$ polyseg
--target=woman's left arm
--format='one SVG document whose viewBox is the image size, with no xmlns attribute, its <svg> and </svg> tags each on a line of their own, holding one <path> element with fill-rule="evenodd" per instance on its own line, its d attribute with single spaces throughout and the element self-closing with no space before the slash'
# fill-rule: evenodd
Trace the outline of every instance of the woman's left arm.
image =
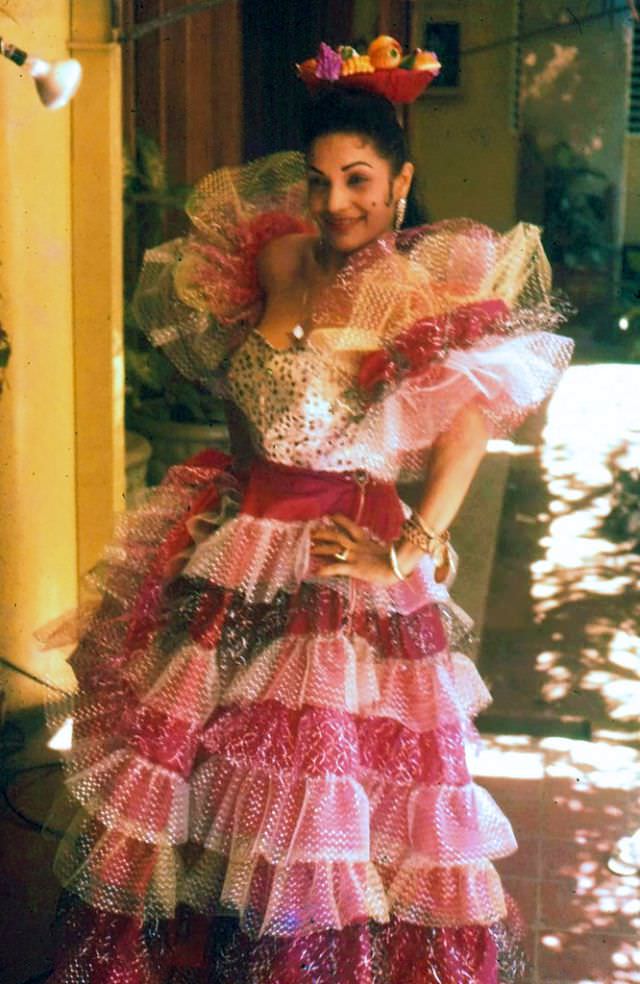
<svg viewBox="0 0 640 984">
<path fill-rule="evenodd" d="M 416 511 L 426 526 L 437 534 L 445 532 L 457 514 L 485 452 L 490 433 L 483 412 L 475 405 L 471 403 L 458 412 L 451 425 L 433 445 L 425 485 Z M 333 526 L 317 528 L 313 535 L 312 553 L 317 556 L 331 557 L 333 562 L 323 565 L 319 572 L 320 576 L 348 576 L 383 585 L 390 585 L 398 580 L 390 565 L 389 548 L 371 540 L 368 533 L 344 515 L 331 516 Z M 423 551 L 404 537 L 395 544 L 399 570 L 406 576 L 415 568 L 424 555 Z M 347 560 L 335 560 L 336 555 L 346 551 Z"/>
</svg>

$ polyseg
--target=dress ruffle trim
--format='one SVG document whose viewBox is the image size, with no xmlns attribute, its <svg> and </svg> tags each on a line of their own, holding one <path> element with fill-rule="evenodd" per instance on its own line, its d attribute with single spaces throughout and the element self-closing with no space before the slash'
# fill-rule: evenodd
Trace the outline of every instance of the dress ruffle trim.
<svg viewBox="0 0 640 984">
<path fill-rule="evenodd" d="M 505 915 L 505 902 L 498 874 L 489 861 L 458 868 L 433 867 L 409 868 L 387 866 L 382 868 L 370 862 L 272 865 L 261 858 L 231 864 L 218 854 L 207 852 L 191 875 L 185 901 L 197 911 L 220 911 L 212 899 L 219 898 L 224 911 L 238 918 L 241 928 L 250 935 L 292 936 L 331 929 L 339 930 L 367 919 L 386 924 L 392 916 L 425 926 L 491 925 Z"/>
<path fill-rule="evenodd" d="M 367 641 L 361 638 L 349 639 L 343 634 L 335 633 L 330 635 L 286 637 L 275 642 L 258 654 L 247 668 L 239 672 L 223 696 L 223 704 L 275 701 L 289 708 L 299 709 L 306 705 L 340 709 L 359 715 L 393 718 L 412 730 L 421 732 L 431 730 L 439 724 L 473 716 L 490 702 L 491 696 L 470 659 L 462 654 L 443 652 L 419 659 L 381 658 Z"/>
<path fill-rule="evenodd" d="M 385 588 L 357 580 L 349 582 L 343 578 L 318 578 L 317 571 L 322 563 L 310 556 L 310 536 L 314 522 L 289 522 L 241 514 L 225 523 L 219 530 L 197 546 L 182 573 L 185 578 L 196 579 L 238 591 L 251 603 L 270 602 L 279 591 L 296 592 L 302 582 L 324 588 L 329 582 L 331 589 L 342 594 L 348 593 L 350 583 L 355 591 L 354 607 L 376 611 L 392 611 L 409 614 L 428 604 L 448 601 L 449 597 L 446 587 L 435 582 L 433 560 L 427 555 L 406 580 Z"/>
<path fill-rule="evenodd" d="M 211 915 L 222 911 L 239 917 L 243 928 L 254 934 L 286 935 L 332 928 L 340 929 L 367 918 L 385 923 L 392 915 L 423 926 L 487 925 L 504 916 L 504 901 L 499 876 L 485 854 L 463 864 L 445 864 L 409 848 L 392 858 L 390 850 L 373 860 L 347 860 L 340 858 L 300 860 L 290 854 L 286 861 L 274 862 L 249 847 L 240 833 L 235 834 L 232 854 L 205 846 L 203 853 L 185 867 L 177 847 L 166 842 L 152 843 L 134 840 L 127 832 L 103 827 L 96 819 L 80 813 L 69 829 L 56 856 L 55 873 L 64 886 L 95 908 L 139 916 L 140 920 L 173 918 L 178 905 L 183 902 L 198 912 Z M 494 829 L 492 836 L 493 857 L 509 853 L 511 843 L 507 829 L 500 840 Z M 219 839 L 210 835 L 208 845 Z"/>
<path fill-rule="evenodd" d="M 273 864 L 289 864 L 301 861 L 373 861 L 381 863 L 405 862 L 410 855 L 412 865 L 461 865 L 513 853 L 516 847 L 510 825 L 488 793 L 472 783 L 457 787 L 420 784 L 402 787 L 373 774 L 359 783 L 349 777 L 328 776 L 315 778 L 275 776 L 254 768 L 240 769 L 218 760 L 203 767 L 193 780 L 194 839 L 207 849 L 228 855 L 234 860 L 260 855 Z"/>
<path fill-rule="evenodd" d="M 161 347 L 184 375 L 216 389 L 218 377 L 217 370 L 225 355 L 241 341 L 249 325 L 256 323 L 262 301 L 262 293 L 258 281 L 256 262 L 260 250 L 273 239 L 286 234 L 312 231 L 312 227 L 305 214 L 305 163 L 302 155 L 281 153 L 236 168 L 222 168 L 204 177 L 197 185 L 185 209 L 193 225 L 191 234 L 153 248 L 146 252 L 133 304 L 138 323 L 154 345 Z"/>
</svg>

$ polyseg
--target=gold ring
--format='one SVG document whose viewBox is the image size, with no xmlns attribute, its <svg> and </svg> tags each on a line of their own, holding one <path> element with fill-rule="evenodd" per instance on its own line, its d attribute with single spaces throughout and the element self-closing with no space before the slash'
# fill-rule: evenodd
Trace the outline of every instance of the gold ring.
<svg viewBox="0 0 640 984">
<path fill-rule="evenodd" d="M 348 560 L 349 553 L 348 548 L 344 548 L 338 552 L 334 555 L 337 560 L 344 562 Z"/>
</svg>

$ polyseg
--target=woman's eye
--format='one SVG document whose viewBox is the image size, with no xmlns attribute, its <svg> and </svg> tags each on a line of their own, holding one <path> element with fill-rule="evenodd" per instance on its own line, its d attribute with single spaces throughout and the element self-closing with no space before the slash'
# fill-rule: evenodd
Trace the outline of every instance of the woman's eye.
<svg viewBox="0 0 640 984">
<path fill-rule="evenodd" d="M 325 180 L 316 176 L 308 176 L 308 188 L 318 189 L 326 186 L 326 182 Z"/>
<path fill-rule="evenodd" d="M 350 175 L 348 181 L 349 185 L 357 185 L 361 184 L 366 183 L 367 179 L 366 175 L 354 174 Z"/>
</svg>

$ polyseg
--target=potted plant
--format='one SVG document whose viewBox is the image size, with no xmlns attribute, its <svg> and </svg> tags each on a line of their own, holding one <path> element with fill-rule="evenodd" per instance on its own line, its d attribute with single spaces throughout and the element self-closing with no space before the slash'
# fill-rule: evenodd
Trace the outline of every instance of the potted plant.
<svg viewBox="0 0 640 984">
<path fill-rule="evenodd" d="M 160 149 L 151 138 L 139 132 L 136 139 L 135 157 L 125 160 L 124 208 L 126 253 L 125 276 L 125 416 L 127 430 L 143 436 L 151 445 L 148 479 L 151 484 L 159 482 L 168 467 L 211 445 L 227 450 L 228 438 L 222 402 L 201 387 L 183 378 L 162 353 L 154 349 L 138 327 L 131 311 L 131 299 L 145 250 L 182 231 L 185 223 L 184 206 L 190 192 L 189 187 L 170 184 Z M 140 448 L 139 443 L 130 438 L 130 442 Z"/>
<path fill-rule="evenodd" d="M 153 348 L 142 335 L 129 313 L 125 322 L 125 419 L 127 429 L 142 435 L 150 441 L 152 451 L 149 465 L 148 480 L 152 484 L 159 482 L 169 466 L 180 462 L 207 447 L 214 446 L 224 450 L 228 450 L 228 435 L 222 403 L 202 387 L 190 382 L 180 375 L 163 353 Z"/>
<path fill-rule="evenodd" d="M 607 175 L 591 166 L 564 141 L 554 147 L 544 169 L 544 220 L 543 241 L 548 257 L 554 268 L 555 282 L 566 290 L 572 300 L 580 307 L 610 300 L 611 282 L 611 268 L 615 250 L 610 241 L 611 203 L 612 189 Z"/>
</svg>

